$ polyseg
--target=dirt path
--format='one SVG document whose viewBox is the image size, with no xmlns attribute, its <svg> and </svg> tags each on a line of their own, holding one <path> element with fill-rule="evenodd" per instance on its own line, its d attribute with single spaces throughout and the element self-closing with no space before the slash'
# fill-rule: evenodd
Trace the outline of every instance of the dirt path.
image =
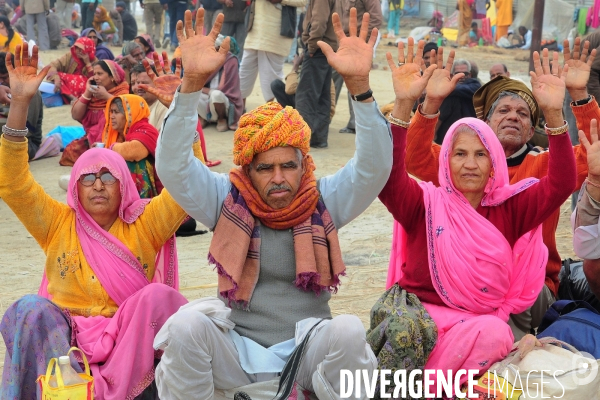
<svg viewBox="0 0 600 400">
<path fill-rule="evenodd" d="M 334 314 L 350 313 L 358 315 L 367 328 L 371 307 L 384 290 L 391 240 L 392 218 L 380 201 L 376 199 L 366 212 L 340 231 L 340 239 L 345 261 L 348 267 L 348 276 L 342 279 L 342 285 L 337 295 L 333 296 L 331 305 Z M 0 316 L 16 300 L 26 294 L 38 292 L 45 256 L 37 244 L 6 205 L 0 199 L 0 276 Z M 189 300 L 216 294 L 216 273 L 207 265 L 206 256 L 212 233 L 204 235 L 178 239 L 181 291 Z M 344 165 L 354 154 L 354 135 L 337 133 L 339 129 L 345 126 L 348 118 L 348 106 L 345 89 L 341 94 L 335 117 L 330 125 L 329 149 L 311 151 L 317 166 L 317 176 L 332 174 Z M 528 63 L 513 58 L 529 57 L 525 51 L 481 48 L 456 50 L 458 57 L 476 61 L 480 69 L 480 79 L 487 81 L 489 66 L 499 62 L 505 63 L 513 75 L 527 77 Z M 65 193 L 58 185 L 59 176 L 70 173 L 70 168 L 58 166 L 58 157 L 32 162 L 30 167 L 36 179 L 53 198 L 66 203 Z M 371 72 L 371 85 L 380 106 L 394 99 L 389 70 L 384 70 L 386 51 L 396 51 L 393 47 L 386 46 L 386 39 L 382 39 L 375 58 L 380 68 Z M 233 167 L 231 151 L 233 132 L 220 133 L 215 130 L 214 125 L 205 131 L 210 159 L 221 159 L 223 163 L 212 170 L 226 172 Z M 58 125 L 78 125 L 71 118 L 69 105 L 44 110 L 44 133 L 48 132 Z M 572 256 L 571 236 L 568 221 L 570 213 L 570 201 L 564 205 L 557 236 L 562 258 Z M 261 104 L 263 101 L 258 82 L 253 93 L 249 98 L 247 106 L 251 109 Z M 42 61 L 46 63 L 63 54 L 65 49 L 43 52 Z M 3 367 L 5 349 L 3 340 L 0 344 L 0 372 Z M 291 66 L 286 65 L 286 74 Z M 144 24 L 138 23 L 141 30 Z"/>
</svg>

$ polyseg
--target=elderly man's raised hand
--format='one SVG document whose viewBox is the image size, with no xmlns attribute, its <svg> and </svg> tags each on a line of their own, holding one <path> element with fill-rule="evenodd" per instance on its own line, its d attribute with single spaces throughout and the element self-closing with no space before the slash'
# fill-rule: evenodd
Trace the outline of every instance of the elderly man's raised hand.
<svg viewBox="0 0 600 400">
<path fill-rule="evenodd" d="M 566 87 L 574 101 L 585 99 L 588 95 L 587 89 L 587 85 L 590 75 L 591 67 L 596 55 L 596 49 L 589 50 L 589 41 L 585 41 L 582 46 L 581 38 L 576 38 L 573 50 L 571 54 L 568 40 L 565 40 L 563 44 L 564 64 L 569 66 L 565 81 Z"/>
<path fill-rule="evenodd" d="M 142 62 L 149 77 L 153 82 L 155 86 L 151 86 L 144 84 L 139 84 L 140 88 L 155 95 L 161 103 L 169 108 L 175 93 L 181 82 L 181 59 L 177 58 L 175 73 L 171 72 L 168 56 L 166 52 L 162 52 L 163 62 L 163 66 L 161 67 L 160 61 L 156 52 L 153 53 L 154 65 L 159 75 L 155 74 L 151 67 L 149 62 L 145 58 Z"/>
<path fill-rule="evenodd" d="M 431 60 L 436 60 L 437 66 L 428 82 L 426 89 L 426 98 L 422 110 L 424 114 L 433 114 L 437 113 L 444 99 L 449 96 L 456 87 L 459 80 L 464 77 L 464 73 L 458 73 L 453 76 L 451 72 L 455 56 L 455 51 L 451 50 L 447 59 L 445 68 L 444 69 L 443 47 L 439 47 L 436 57 L 434 57 L 436 51 L 432 50 L 431 56 Z"/>
<path fill-rule="evenodd" d="M 542 55 L 542 60 L 538 52 L 534 52 L 533 56 L 534 64 L 534 71 L 530 71 L 532 92 L 541 110 L 542 110 L 549 128 L 556 128 L 564 125 L 564 120 L 562 112 L 563 103 L 565 95 L 565 81 L 569 69 L 569 65 L 565 64 L 564 69 L 561 68 L 558 59 L 558 53 L 553 51 L 553 59 L 552 66 L 550 65 L 548 49 L 544 49 Z"/>
<path fill-rule="evenodd" d="M 437 65 L 433 64 L 426 69 L 422 57 L 423 53 L 424 41 L 420 41 L 417 46 L 416 57 L 414 54 L 414 42 L 413 38 L 408 38 L 408 51 L 405 56 L 404 45 L 401 41 L 398 47 L 398 65 L 393 59 L 392 55 L 388 52 L 386 56 L 392 75 L 393 85 L 396 98 L 394 108 L 392 115 L 397 118 L 407 122 L 410 117 L 410 113 L 415 102 L 422 94 Z"/>
<path fill-rule="evenodd" d="M 225 61 L 228 52 L 230 48 L 230 41 L 229 37 L 225 38 L 217 51 L 215 43 L 223 23 L 224 16 L 219 14 L 210 33 L 205 36 L 202 32 L 204 24 L 204 9 L 199 9 L 196 14 L 196 24 L 194 29 L 192 22 L 192 15 L 190 10 L 186 11 L 184 18 L 185 24 L 181 21 L 177 22 L 176 32 L 179 42 L 182 55 L 182 60 L 184 71 L 184 76 L 182 81 L 181 92 L 186 93 L 196 92 L 202 89 L 202 88 L 210 76 L 221 68 Z"/>
<path fill-rule="evenodd" d="M 15 57 L 13 68 L 12 63 L 13 56 L 10 52 L 6 54 L 6 66 L 10 77 L 11 89 L 12 103 L 22 100 L 28 103 L 37 92 L 42 81 L 47 74 L 51 66 L 47 64 L 39 73 L 37 72 L 38 60 L 38 47 L 34 45 L 31 58 L 29 55 L 27 42 L 21 45 L 16 47 L 16 55 L 21 54 L 21 57 Z"/>
<path fill-rule="evenodd" d="M 371 69 L 373 57 L 373 49 L 375 45 L 378 34 L 377 28 L 374 28 L 368 41 L 367 42 L 369 19 L 369 14 L 365 13 L 363 16 L 360 32 L 358 32 L 357 13 L 355 8 L 351 8 L 349 22 L 349 36 L 345 35 L 339 15 L 335 12 L 332 16 L 332 21 L 339 45 L 337 52 L 334 52 L 330 45 L 322 41 L 317 43 L 323 53 L 327 58 L 329 64 L 343 77 L 349 92 L 353 95 L 358 95 L 366 92 L 370 89 L 369 80 L 369 74 Z"/>
</svg>

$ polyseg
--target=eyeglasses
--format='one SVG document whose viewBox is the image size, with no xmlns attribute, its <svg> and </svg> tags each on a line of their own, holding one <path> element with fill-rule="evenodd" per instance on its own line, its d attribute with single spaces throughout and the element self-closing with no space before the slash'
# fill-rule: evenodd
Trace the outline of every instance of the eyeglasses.
<svg viewBox="0 0 600 400">
<path fill-rule="evenodd" d="M 116 183 L 117 179 L 109 172 L 104 172 L 99 176 L 93 173 L 87 174 L 80 176 L 79 181 L 83 186 L 89 187 L 94 185 L 97 179 L 99 179 L 103 185 L 112 185 Z"/>
</svg>

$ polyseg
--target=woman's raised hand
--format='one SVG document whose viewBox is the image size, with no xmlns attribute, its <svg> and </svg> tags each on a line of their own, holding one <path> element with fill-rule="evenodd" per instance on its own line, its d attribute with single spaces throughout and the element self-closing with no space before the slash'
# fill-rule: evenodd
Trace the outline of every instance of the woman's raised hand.
<svg viewBox="0 0 600 400">
<path fill-rule="evenodd" d="M 140 84 L 139 87 L 144 90 L 155 95 L 161 103 L 169 108 L 175 93 L 181 82 L 181 58 L 176 58 L 176 66 L 175 73 L 171 72 L 168 56 L 166 52 L 162 52 L 163 62 L 163 67 L 161 67 L 160 61 L 156 52 L 154 52 L 153 55 L 155 69 L 157 70 L 158 75 L 154 73 L 149 63 L 145 58 L 142 62 L 148 75 L 155 85 L 151 86 L 146 84 Z"/>
<path fill-rule="evenodd" d="M 29 55 L 28 48 L 28 43 L 24 43 L 16 47 L 16 54 L 22 56 L 14 58 L 14 68 L 13 65 L 13 56 L 10 52 L 6 54 L 6 67 L 9 73 L 11 88 L 12 102 L 23 99 L 28 102 L 37 92 L 42 81 L 45 77 L 50 69 L 50 65 L 45 66 L 39 73 L 37 72 L 38 60 L 38 47 L 34 45 L 31 58 Z"/>
<path fill-rule="evenodd" d="M 334 52 L 331 46 L 323 41 L 318 41 L 317 44 L 327 59 L 329 65 L 337 71 L 343 78 L 350 93 L 354 95 L 358 95 L 364 93 L 369 90 L 369 74 L 372 66 L 373 58 L 373 49 L 378 36 L 378 29 L 374 28 L 368 41 L 367 42 L 368 28 L 370 17 L 367 12 L 363 16 L 360 31 L 358 31 L 357 13 L 355 8 L 351 8 L 349 20 L 349 33 L 348 37 L 344 32 L 340 18 L 337 13 L 333 13 L 332 18 L 333 27 L 339 43 L 338 50 Z"/>
<path fill-rule="evenodd" d="M 177 21 L 176 33 L 178 38 L 182 56 L 182 62 L 184 70 L 184 75 L 181 88 L 181 93 L 188 93 L 200 91 L 210 76 L 220 69 L 224 63 L 230 47 L 230 37 L 225 38 L 221 44 L 219 50 L 216 49 L 215 43 L 222 26 L 224 18 L 223 14 L 219 14 L 210 33 L 205 36 L 202 32 L 204 24 L 204 9 L 199 9 L 196 14 L 196 20 L 195 31 L 192 22 L 192 15 L 190 10 L 186 11 L 184 18 L 185 24 L 181 21 Z"/>
<path fill-rule="evenodd" d="M 436 57 L 432 56 L 436 53 L 432 50 L 431 60 L 436 60 L 437 64 L 437 69 L 433 73 L 426 87 L 426 99 L 422 111 L 426 114 L 436 114 L 444 99 L 449 96 L 456 87 L 459 80 L 464 77 L 464 73 L 458 73 L 453 76 L 451 72 L 455 56 L 454 50 L 451 50 L 446 62 L 446 65 L 444 69 L 443 47 L 439 47 Z M 424 108 L 430 106 L 430 110 Z"/>
<path fill-rule="evenodd" d="M 399 42 L 398 51 L 398 63 L 395 62 L 390 52 L 386 54 L 387 59 L 392 75 L 393 85 L 397 103 L 410 103 L 410 108 L 417 99 L 421 96 L 434 72 L 438 66 L 434 63 L 425 69 L 423 58 L 424 41 L 419 41 L 417 47 L 416 56 L 414 53 L 414 39 L 409 37 L 407 46 L 408 50 L 407 54 L 405 55 L 403 42 Z"/>
</svg>

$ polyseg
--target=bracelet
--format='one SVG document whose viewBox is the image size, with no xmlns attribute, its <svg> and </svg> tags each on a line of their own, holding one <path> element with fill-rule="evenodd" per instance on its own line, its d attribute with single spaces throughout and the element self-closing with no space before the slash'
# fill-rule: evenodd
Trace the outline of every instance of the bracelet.
<svg viewBox="0 0 600 400">
<path fill-rule="evenodd" d="M 79 99 L 79 101 L 83 104 L 88 105 L 90 102 L 92 100 L 87 98 L 83 95 L 81 95 Z"/>
<path fill-rule="evenodd" d="M 595 187 L 600 189 L 600 184 L 592 182 L 589 178 L 590 177 L 586 177 L 585 181 L 589 184 Z"/>
<path fill-rule="evenodd" d="M 198 131 L 195 131 L 195 134 L 193 142 L 194 144 L 200 141 L 200 137 Z"/>
<path fill-rule="evenodd" d="M 573 106 L 581 106 L 587 104 L 592 101 L 593 97 L 593 96 L 588 94 L 588 96 L 587 98 L 576 101 L 572 101 L 570 105 Z"/>
<path fill-rule="evenodd" d="M 6 124 L 2 126 L 2 131 L 5 135 L 13 137 L 26 137 L 28 133 L 29 132 L 27 128 L 26 128 L 22 130 L 15 129 L 8 127 Z"/>
<path fill-rule="evenodd" d="M 569 126 L 567 122 L 568 121 L 564 121 L 564 125 L 560 127 L 556 128 L 549 128 L 546 123 L 544 127 L 546 132 L 549 135 L 560 135 L 565 133 L 568 132 Z"/>
<path fill-rule="evenodd" d="M 408 129 L 410 125 L 410 122 L 407 122 L 394 117 L 390 113 L 387 118 L 390 123 L 403 128 Z"/>
</svg>

